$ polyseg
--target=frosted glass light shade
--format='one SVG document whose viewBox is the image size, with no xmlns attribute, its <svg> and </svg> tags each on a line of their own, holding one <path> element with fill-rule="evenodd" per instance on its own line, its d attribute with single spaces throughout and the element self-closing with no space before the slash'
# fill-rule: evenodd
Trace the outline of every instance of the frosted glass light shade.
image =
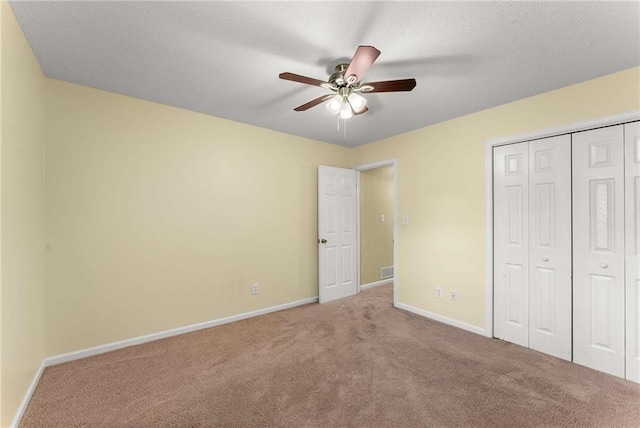
<svg viewBox="0 0 640 428">
<path fill-rule="evenodd" d="M 335 115 L 339 114 L 342 106 L 342 97 L 339 95 L 334 96 L 336 97 L 331 98 L 329 102 L 326 105 L 327 110 L 331 112 L 331 113 Z"/>
<path fill-rule="evenodd" d="M 341 109 L 339 113 L 341 119 L 348 119 L 352 117 L 353 116 L 353 112 L 351 107 L 349 103 L 348 102 L 344 102 Z"/>
<path fill-rule="evenodd" d="M 349 102 L 352 106 L 353 110 L 357 112 L 361 110 L 365 107 L 367 103 L 366 98 L 356 93 L 351 93 L 348 98 Z"/>
</svg>

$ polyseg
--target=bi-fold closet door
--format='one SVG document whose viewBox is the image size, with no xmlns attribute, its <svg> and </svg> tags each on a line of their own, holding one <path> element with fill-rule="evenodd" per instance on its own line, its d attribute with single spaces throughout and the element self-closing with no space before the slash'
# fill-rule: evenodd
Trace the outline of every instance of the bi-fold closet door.
<svg viewBox="0 0 640 428">
<path fill-rule="evenodd" d="M 640 121 L 555 137 L 494 148 L 494 336 L 565 359 L 640 383 Z"/>
<path fill-rule="evenodd" d="M 571 136 L 565 135 L 494 148 L 494 336 L 524 346 L 568 360 L 572 359 L 571 323 Z"/>
<path fill-rule="evenodd" d="M 626 124 L 577 133 L 573 137 L 574 222 L 574 362 L 640 383 L 640 122 Z"/>
<path fill-rule="evenodd" d="M 625 284 L 624 253 L 625 249 L 624 194 L 624 129 L 623 125 L 573 133 L 573 217 L 574 251 L 573 257 L 574 271 L 573 289 L 574 311 L 574 362 L 621 377 L 625 377 Z"/>
<path fill-rule="evenodd" d="M 625 274 L 626 284 L 625 288 L 626 308 L 626 378 L 640 383 L 640 122 L 625 124 L 625 222 L 625 266 L 626 270 Z"/>
</svg>

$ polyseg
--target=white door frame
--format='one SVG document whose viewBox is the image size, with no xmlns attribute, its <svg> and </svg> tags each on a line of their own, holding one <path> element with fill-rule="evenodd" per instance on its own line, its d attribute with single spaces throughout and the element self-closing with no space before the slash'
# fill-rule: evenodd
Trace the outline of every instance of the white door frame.
<svg viewBox="0 0 640 428">
<path fill-rule="evenodd" d="M 361 279 L 360 270 L 360 257 L 361 253 L 360 248 L 360 229 L 360 171 L 364 171 L 389 166 L 393 167 L 393 223 L 394 227 L 393 232 L 394 239 L 393 244 L 393 261 L 394 265 L 393 288 L 393 304 L 396 308 L 398 301 L 398 292 L 399 288 L 398 273 L 398 245 L 399 241 L 398 232 L 398 187 L 397 182 L 398 174 L 398 164 L 397 159 L 390 159 L 381 161 L 359 165 L 353 168 L 358 171 L 357 178 L 357 217 L 356 221 L 357 227 L 357 271 L 358 293 L 360 292 Z"/>
<path fill-rule="evenodd" d="M 640 120 L 640 109 L 618 114 L 585 121 L 572 123 L 530 132 L 485 141 L 484 149 L 485 159 L 485 327 L 484 334 L 488 337 L 493 337 L 493 209 L 493 148 L 499 146 L 581 131 L 628 122 Z"/>
</svg>

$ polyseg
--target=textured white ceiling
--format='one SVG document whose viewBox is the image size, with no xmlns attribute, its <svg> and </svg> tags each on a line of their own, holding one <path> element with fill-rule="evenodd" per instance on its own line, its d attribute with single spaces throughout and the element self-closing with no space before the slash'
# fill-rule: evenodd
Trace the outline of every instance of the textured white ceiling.
<svg viewBox="0 0 640 428">
<path fill-rule="evenodd" d="M 501 104 L 640 65 L 640 2 L 216 2 L 10 1 L 12 7 L 46 76 L 340 145 L 357 146 Z M 342 131 L 336 132 L 336 119 L 321 105 L 305 112 L 293 112 L 293 108 L 328 92 L 324 89 L 278 79 L 278 74 L 286 71 L 326 80 L 336 64 L 349 61 L 359 44 L 372 45 L 383 52 L 362 81 L 374 81 L 415 77 L 418 85 L 412 92 L 368 94 L 370 112 L 348 120 L 346 142 Z"/>
</svg>

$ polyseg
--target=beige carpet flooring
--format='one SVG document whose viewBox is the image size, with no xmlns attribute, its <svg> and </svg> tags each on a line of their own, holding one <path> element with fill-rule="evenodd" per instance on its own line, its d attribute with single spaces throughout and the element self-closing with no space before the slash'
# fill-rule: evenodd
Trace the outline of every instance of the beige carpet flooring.
<svg viewBox="0 0 640 428">
<path fill-rule="evenodd" d="M 313 304 L 46 368 L 19 427 L 497 427 L 640 427 L 640 386 L 633 383 L 498 340 L 483 337 L 393 308 L 390 285 L 364 291 L 360 295 L 323 305 Z"/>
</svg>

